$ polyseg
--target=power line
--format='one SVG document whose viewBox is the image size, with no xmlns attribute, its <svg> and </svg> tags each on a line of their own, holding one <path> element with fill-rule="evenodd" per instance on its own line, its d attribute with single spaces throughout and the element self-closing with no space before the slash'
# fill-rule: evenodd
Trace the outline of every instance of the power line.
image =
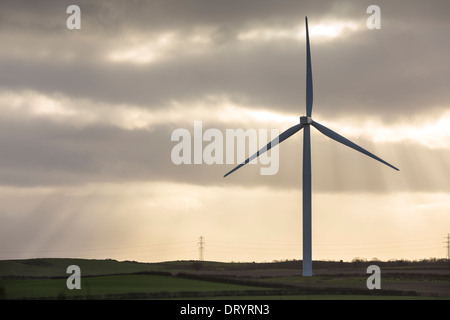
<svg viewBox="0 0 450 320">
<path fill-rule="evenodd" d="M 185 259 L 195 251 L 191 241 L 172 241 L 163 243 L 157 242 L 103 246 L 57 247 L 52 249 L 40 247 L 36 248 L 30 247 L 17 249 L 9 248 L 0 248 L 0 259 L 13 259 L 18 257 L 31 256 L 35 257 L 43 255 L 47 256 L 69 255 L 73 257 L 78 256 L 86 257 L 127 255 L 132 257 L 135 255 L 142 259 L 142 253 L 147 253 L 151 260 L 181 258 Z M 442 235 L 435 237 L 425 237 L 421 238 L 375 241 L 349 243 L 343 242 L 321 242 L 314 245 L 317 255 L 322 256 L 351 255 L 358 256 L 392 254 L 396 252 L 400 255 L 407 255 L 420 249 L 428 252 L 442 250 Z M 209 240 L 209 251 L 213 256 L 218 255 L 222 256 L 247 255 L 251 256 L 264 254 L 268 257 L 273 256 L 297 256 L 301 250 L 301 242 L 294 242 L 238 241 L 234 239 L 229 241 L 225 240 Z M 200 262 L 204 260 L 205 248 L 205 237 L 199 237 L 197 250 Z M 450 234 L 444 238 L 447 258 L 450 259 Z"/>
<path fill-rule="evenodd" d="M 203 236 L 200 236 L 198 244 L 199 244 L 199 261 L 203 261 L 203 257 L 204 245 L 205 244 Z"/>
<path fill-rule="evenodd" d="M 448 236 L 443 238 L 446 239 L 446 250 L 447 248 L 446 252 L 447 250 L 446 254 L 447 252 L 446 257 L 448 259 L 450 259 L 450 233 L 447 235 Z"/>
</svg>

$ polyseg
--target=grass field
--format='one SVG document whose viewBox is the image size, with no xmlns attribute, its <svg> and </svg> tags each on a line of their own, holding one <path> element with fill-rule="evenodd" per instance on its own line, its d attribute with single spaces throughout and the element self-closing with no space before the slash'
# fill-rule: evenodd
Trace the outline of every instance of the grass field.
<svg viewBox="0 0 450 320">
<path fill-rule="evenodd" d="M 218 294 L 225 292 L 229 293 L 243 291 L 260 291 L 262 288 L 241 285 L 229 284 L 180 278 L 169 276 L 141 275 L 119 275 L 115 276 L 103 276 L 84 278 L 81 282 L 81 290 L 71 290 L 67 289 L 65 278 L 57 279 L 0 280 L 0 285 L 4 288 L 5 294 L 7 299 L 32 299 L 40 298 L 44 299 L 55 298 L 71 298 L 100 299 L 110 297 L 120 298 L 122 296 L 126 298 L 138 297 L 159 297 L 154 293 L 163 293 L 160 297 L 170 297 L 172 293 L 188 292 L 211 293 Z"/>
<path fill-rule="evenodd" d="M 137 299 L 171 298 L 190 299 L 249 300 L 369 300 L 431 300 L 446 299 L 442 297 L 400 296 L 366 295 L 335 295 L 331 294 L 315 295 L 297 295 L 293 294 L 289 295 L 282 294 L 274 295 L 252 295 L 252 292 L 257 293 L 268 291 L 273 292 L 270 288 L 264 288 L 240 285 L 195 280 L 166 276 L 138 275 L 122 275 L 118 276 L 102 276 L 83 279 L 80 290 L 68 290 L 64 279 L 7 280 L 1 280 L 0 285 L 5 289 L 4 298 L 9 299 Z"/>
<path fill-rule="evenodd" d="M 341 300 L 450 299 L 450 270 L 446 264 L 421 267 L 415 266 L 383 267 L 382 290 L 367 290 L 365 267 L 337 264 L 323 264 L 322 269 L 317 268 L 317 273 L 323 273 L 312 277 L 302 277 L 297 264 L 293 263 L 234 263 L 206 262 L 200 265 L 194 261 L 179 261 L 159 263 L 139 263 L 130 261 L 71 259 L 32 259 L 28 260 L 0 261 L 0 299 L 191 299 L 312 300 Z M 68 265 L 78 265 L 81 270 L 81 290 L 69 290 L 66 285 L 66 281 L 69 276 L 66 272 Z"/>
<path fill-rule="evenodd" d="M 22 277 L 67 277 L 66 269 L 70 265 L 76 265 L 80 267 L 84 275 L 99 275 L 125 273 L 129 273 L 153 271 L 162 271 L 166 269 L 159 264 L 139 263 L 129 261 L 101 260 L 73 259 L 31 259 L 27 260 L 10 260 L 0 261 L 0 277 L 9 277 L 13 276 Z"/>
</svg>

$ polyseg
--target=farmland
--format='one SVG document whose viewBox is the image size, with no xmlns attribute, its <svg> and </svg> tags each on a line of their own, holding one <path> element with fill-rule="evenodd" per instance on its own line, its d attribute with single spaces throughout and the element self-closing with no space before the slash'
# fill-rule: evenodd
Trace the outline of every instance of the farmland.
<svg viewBox="0 0 450 320">
<path fill-rule="evenodd" d="M 141 263 L 130 261 L 74 259 L 32 259 L 28 260 L 10 260 L 0 261 L 0 299 L 90 299 L 255 299 L 282 300 L 371 299 L 450 299 L 450 269 L 447 261 L 431 261 L 419 263 L 392 263 L 378 262 L 382 271 L 381 290 L 368 290 L 366 284 L 367 276 L 366 271 L 368 263 L 360 262 L 351 263 L 325 262 L 315 262 L 315 276 L 306 278 L 301 276 L 301 262 L 295 261 L 264 263 L 236 263 L 181 261 L 154 263 Z M 66 281 L 69 276 L 65 271 L 69 265 L 78 265 L 81 270 L 81 290 L 69 290 L 66 285 Z"/>
</svg>

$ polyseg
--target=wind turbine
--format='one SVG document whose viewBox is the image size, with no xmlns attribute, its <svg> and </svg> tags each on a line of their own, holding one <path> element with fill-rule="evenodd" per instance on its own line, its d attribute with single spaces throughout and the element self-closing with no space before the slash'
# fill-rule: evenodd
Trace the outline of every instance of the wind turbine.
<svg viewBox="0 0 450 320">
<path fill-rule="evenodd" d="M 307 17 L 305 17 L 306 31 L 306 48 L 307 52 L 306 79 L 306 116 L 300 117 L 300 123 L 286 130 L 274 139 L 263 148 L 227 173 L 224 177 L 229 175 L 246 164 L 304 128 L 303 143 L 303 276 L 312 276 L 312 242 L 311 237 L 312 233 L 311 222 L 311 155 L 310 132 L 310 126 L 315 127 L 318 131 L 332 139 L 360 152 L 398 171 L 399 169 L 352 142 L 339 134 L 313 120 L 312 121 L 313 89 L 311 59 L 309 39 L 308 22 Z"/>
</svg>

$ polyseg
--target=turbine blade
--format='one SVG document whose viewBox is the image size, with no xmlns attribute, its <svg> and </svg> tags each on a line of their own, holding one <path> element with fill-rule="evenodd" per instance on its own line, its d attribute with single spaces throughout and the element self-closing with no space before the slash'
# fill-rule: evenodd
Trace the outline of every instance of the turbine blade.
<svg viewBox="0 0 450 320">
<path fill-rule="evenodd" d="M 311 124 L 313 126 L 323 134 L 334 140 L 339 142 L 364 154 L 390 167 L 398 171 L 399 171 L 399 169 L 378 157 L 366 150 L 340 135 L 328 128 L 318 123 L 313 120 Z"/>
<path fill-rule="evenodd" d="M 277 137 L 270 142 L 264 147 L 240 164 L 223 176 L 225 177 L 229 175 L 243 166 L 272 148 L 273 147 L 282 142 L 303 128 L 305 126 L 302 124 L 298 124 L 288 129 L 282 133 Z"/>
<path fill-rule="evenodd" d="M 310 44 L 309 40 L 308 21 L 306 16 L 305 19 L 306 27 L 307 57 L 307 61 L 306 82 L 306 107 L 307 117 L 311 117 L 312 112 L 313 100 L 313 92 L 312 71 L 311 63 Z"/>
</svg>

